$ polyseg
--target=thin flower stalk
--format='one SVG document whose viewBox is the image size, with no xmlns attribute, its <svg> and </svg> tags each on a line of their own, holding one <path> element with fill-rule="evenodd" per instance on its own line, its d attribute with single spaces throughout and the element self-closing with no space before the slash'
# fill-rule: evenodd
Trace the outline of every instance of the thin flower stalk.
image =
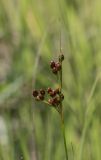
<svg viewBox="0 0 101 160">
<path fill-rule="evenodd" d="M 40 89 L 38 90 L 34 89 L 33 92 L 33 96 L 36 101 L 40 101 L 50 106 L 51 107 L 55 108 L 58 112 L 60 116 L 61 122 L 61 127 L 63 135 L 64 145 L 66 157 L 66 160 L 68 160 L 67 143 L 66 145 L 65 129 L 64 120 L 63 111 L 63 107 L 62 103 L 64 99 L 64 96 L 62 92 L 62 63 L 64 59 L 64 55 L 62 54 L 60 54 L 57 62 L 53 61 L 50 62 L 50 67 L 53 74 L 56 75 L 58 83 L 59 83 L 59 87 L 54 89 L 53 89 L 50 87 L 49 87 L 46 89 Z M 48 96 L 48 100 L 47 98 Z"/>
</svg>

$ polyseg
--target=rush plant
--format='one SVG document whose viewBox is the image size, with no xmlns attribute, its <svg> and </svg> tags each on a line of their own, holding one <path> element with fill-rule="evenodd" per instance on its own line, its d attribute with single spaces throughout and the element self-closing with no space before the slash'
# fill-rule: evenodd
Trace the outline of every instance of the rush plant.
<svg viewBox="0 0 101 160">
<path fill-rule="evenodd" d="M 66 157 L 66 160 L 68 160 L 67 143 L 66 145 L 65 129 L 64 121 L 63 108 L 63 104 L 64 96 L 62 92 L 62 64 L 64 60 L 64 56 L 61 52 L 58 58 L 58 61 L 57 62 L 53 61 L 50 62 L 50 67 L 52 71 L 52 73 L 56 75 L 57 77 L 58 82 L 59 84 L 58 86 L 60 87 L 53 89 L 50 87 L 49 86 L 46 90 L 44 89 L 40 89 L 38 90 L 34 89 L 33 92 L 33 96 L 36 101 L 42 101 L 44 103 L 48 104 L 49 106 L 54 108 L 59 114 L 61 122 L 61 126 L 63 135 L 64 145 Z"/>
</svg>

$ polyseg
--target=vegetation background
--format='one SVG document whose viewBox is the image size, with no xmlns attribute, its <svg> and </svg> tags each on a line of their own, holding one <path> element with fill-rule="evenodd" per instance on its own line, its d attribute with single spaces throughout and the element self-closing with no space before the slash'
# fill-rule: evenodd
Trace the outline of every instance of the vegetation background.
<svg viewBox="0 0 101 160">
<path fill-rule="evenodd" d="M 58 58 L 59 53 L 60 43 L 59 32 L 62 31 L 62 46 L 65 59 L 63 66 L 63 91 L 65 95 L 64 105 L 64 109 L 66 133 L 66 137 L 68 146 L 69 160 L 101 160 L 101 0 L 23 0 L 0 0 L 0 160 L 65 160 L 65 156 L 63 142 L 60 125 L 60 121 L 57 112 L 46 105 L 39 103 L 35 103 L 32 94 L 33 88 L 45 88 L 49 86 L 53 87 L 56 86 L 56 78 L 51 72 L 49 66 L 50 60 Z"/>
</svg>

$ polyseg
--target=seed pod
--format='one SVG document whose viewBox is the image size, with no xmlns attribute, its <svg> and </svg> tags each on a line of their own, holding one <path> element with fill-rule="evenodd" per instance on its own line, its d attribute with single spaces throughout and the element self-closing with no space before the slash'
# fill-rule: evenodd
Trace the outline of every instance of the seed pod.
<svg viewBox="0 0 101 160">
<path fill-rule="evenodd" d="M 57 71 L 60 71 L 61 69 L 61 64 L 58 62 L 57 61 L 55 68 L 56 66 Z"/>
<path fill-rule="evenodd" d="M 40 101 L 40 99 L 39 94 L 35 99 L 35 100 Z"/>
<path fill-rule="evenodd" d="M 64 59 L 64 55 L 62 54 L 60 55 L 59 56 L 59 62 L 62 62 Z"/>
<path fill-rule="evenodd" d="M 54 105 L 53 99 L 49 99 L 48 102 L 50 105 Z"/>
<path fill-rule="evenodd" d="M 54 103 L 57 107 L 60 103 L 60 101 L 59 97 L 55 97 L 53 100 Z"/>
<path fill-rule="evenodd" d="M 57 74 L 57 68 L 55 66 L 52 70 L 53 73 L 56 74 Z"/>
<path fill-rule="evenodd" d="M 62 93 L 60 96 L 61 100 L 64 100 L 64 95 Z"/>
<path fill-rule="evenodd" d="M 48 94 L 53 91 L 52 90 L 50 87 L 49 87 L 47 90 Z"/>
<path fill-rule="evenodd" d="M 59 88 L 57 88 L 56 90 L 55 88 L 55 93 L 58 94 L 59 94 L 60 90 L 59 92 Z"/>
<path fill-rule="evenodd" d="M 51 97 L 55 97 L 56 93 L 55 94 L 55 90 L 53 90 L 49 93 Z"/>
<path fill-rule="evenodd" d="M 52 61 L 50 63 L 51 68 L 54 68 L 55 67 L 55 63 L 56 62 Z"/>
<path fill-rule="evenodd" d="M 38 96 L 38 91 L 37 90 L 33 90 L 33 96 L 36 97 Z"/>
<path fill-rule="evenodd" d="M 37 95 L 39 96 L 40 100 L 44 100 L 44 96 L 41 94 Z"/>
<path fill-rule="evenodd" d="M 45 90 L 44 89 L 40 89 L 40 94 L 45 95 Z"/>
</svg>

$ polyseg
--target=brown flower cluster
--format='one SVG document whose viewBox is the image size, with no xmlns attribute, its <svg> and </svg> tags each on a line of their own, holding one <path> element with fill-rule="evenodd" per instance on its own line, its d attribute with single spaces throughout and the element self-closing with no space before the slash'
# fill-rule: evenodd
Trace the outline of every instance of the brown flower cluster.
<svg viewBox="0 0 101 160">
<path fill-rule="evenodd" d="M 47 91 L 48 93 L 51 98 L 49 100 L 48 98 L 48 103 L 53 106 L 58 106 L 61 102 L 62 100 L 63 102 L 64 96 L 59 89 L 60 88 L 58 88 L 54 90 L 53 90 L 50 88 L 48 88 Z"/>
<path fill-rule="evenodd" d="M 55 107 L 57 108 L 62 102 L 64 98 L 64 96 L 62 92 L 61 93 L 61 88 L 59 88 L 53 89 L 49 87 L 49 88 L 45 90 L 46 89 L 35 90 L 37 89 L 33 90 L 33 97 L 36 99 L 34 100 L 41 101 L 45 102 L 51 106 Z M 53 73 L 56 74 L 60 71 L 61 71 L 62 67 L 62 61 L 64 60 L 64 56 L 62 53 L 59 57 L 59 58 L 58 62 L 52 61 L 50 62 L 50 66 L 52 70 Z"/>
<path fill-rule="evenodd" d="M 40 91 L 37 90 L 33 90 L 33 95 L 35 98 L 35 100 L 40 101 L 40 100 L 44 100 L 45 92 L 45 90 L 43 89 L 38 90 Z"/>
<path fill-rule="evenodd" d="M 61 63 L 64 59 L 64 55 L 63 54 L 59 56 L 59 61 L 58 62 L 52 61 L 50 62 L 50 66 L 52 70 L 53 73 L 56 74 L 62 69 L 61 64 Z"/>
<path fill-rule="evenodd" d="M 36 90 L 33 90 L 33 97 L 36 99 L 34 100 L 41 101 L 45 100 L 45 95 L 47 92 L 49 99 L 47 101 L 49 105 L 56 106 L 58 106 L 61 102 L 62 100 L 63 102 L 64 96 L 59 89 L 60 88 L 55 89 L 55 90 L 50 88 L 50 86 L 46 91 L 43 89 L 38 90 L 40 91 Z"/>
</svg>

